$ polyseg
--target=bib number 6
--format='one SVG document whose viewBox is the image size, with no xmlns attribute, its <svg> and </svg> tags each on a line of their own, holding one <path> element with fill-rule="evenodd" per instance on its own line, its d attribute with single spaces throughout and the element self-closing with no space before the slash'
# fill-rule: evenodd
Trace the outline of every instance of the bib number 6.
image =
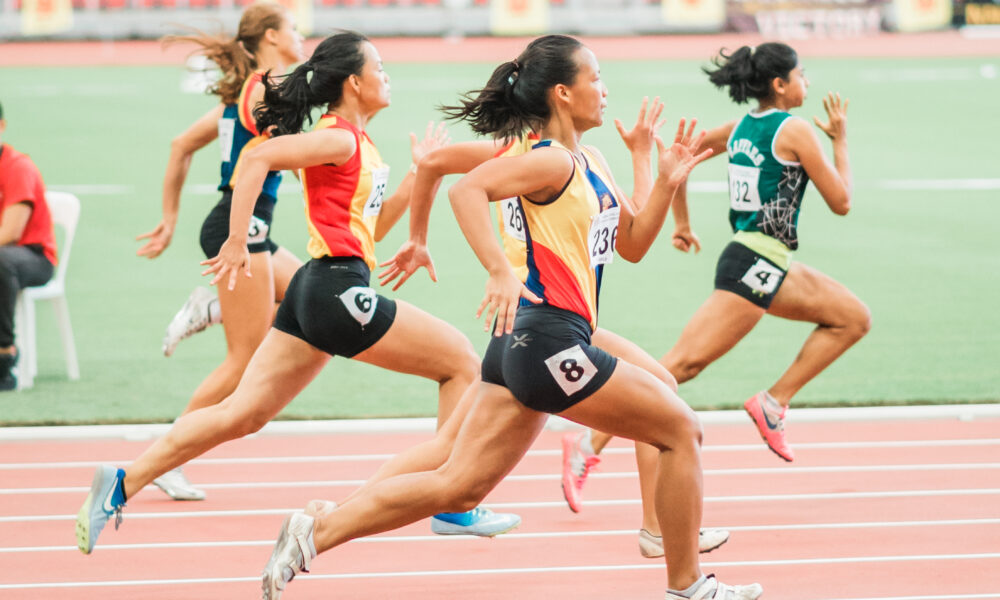
<svg viewBox="0 0 1000 600">
<path fill-rule="evenodd" d="M 347 310 L 356 321 L 363 327 L 370 323 L 374 316 L 378 300 L 378 296 L 372 288 L 368 287 L 355 286 L 348 289 L 338 296 Z"/>
</svg>

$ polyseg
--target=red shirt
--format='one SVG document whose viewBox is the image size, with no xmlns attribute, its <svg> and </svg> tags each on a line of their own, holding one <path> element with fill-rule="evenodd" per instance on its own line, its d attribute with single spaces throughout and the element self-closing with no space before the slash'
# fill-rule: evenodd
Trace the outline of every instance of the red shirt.
<svg viewBox="0 0 1000 600">
<path fill-rule="evenodd" d="M 45 188 L 40 172 L 28 156 L 14 150 L 11 146 L 5 144 L 0 147 L 0 219 L 2 219 L 2 211 L 15 204 L 25 202 L 31 205 L 32 211 L 17 245 L 38 245 L 42 247 L 45 256 L 53 265 L 57 264 L 55 235 L 50 212 L 45 199 Z"/>
</svg>

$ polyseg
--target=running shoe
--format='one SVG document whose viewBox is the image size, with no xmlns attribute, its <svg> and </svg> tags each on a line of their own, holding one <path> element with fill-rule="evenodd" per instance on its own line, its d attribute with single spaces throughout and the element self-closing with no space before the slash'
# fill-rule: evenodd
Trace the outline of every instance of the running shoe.
<svg viewBox="0 0 1000 600">
<path fill-rule="evenodd" d="M 206 288 L 199 286 L 194 289 L 185 303 L 168 325 L 163 339 L 162 348 L 163 354 L 168 357 L 172 355 L 178 343 L 182 340 L 205 329 L 211 324 L 210 315 L 210 305 L 217 297 Z"/>
<path fill-rule="evenodd" d="M 722 529 L 710 528 L 700 530 L 698 540 L 700 553 L 707 553 L 719 547 L 728 541 L 730 534 L 728 530 Z M 645 529 L 641 529 L 639 532 L 638 542 L 641 555 L 646 558 L 658 558 L 664 555 L 662 537 L 653 535 Z"/>
<path fill-rule="evenodd" d="M 478 507 L 470 511 L 462 513 L 439 513 L 431 518 L 431 528 L 433 533 L 441 535 L 470 535 L 484 537 L 491 537 L 514 530 L 520 523 L 521 519 L 518 515 L 510 513 L 495 513 L 488 508 Z"/>
<path fill-rule="evenodd" d="M 177 467 L 155 479 L 153 483 L 174 500 L 185 501 L 200 501 L 205 499 L 206 495 L 204 491 L 191 484 L 184 474 L 181 467 Z"/>
<path fill-rule="evenodd" d="M 563 459 L 562 472 L 562 488 L 564 496 L 571 511 L 579 513 L 582 508 L 582 488 L 590 471 L 600 463 L 600 457 L 596 455 L 587 455 L 581 450 L 580 445 L 586 432 L 581 433 L 567 433 L 562 436 L 562 455 Z"/>
<path fill-rule="evenodd" d="M 665 595 L 665 600 L 757 600 L 763 593 L 762 587 L 757 582 L 749 585 L 735 586 L 724 584 L 718 581 L 713 574 L 709 574 L 691 596 L 685 596 L 669 591 Z"/>
<path fill-rule="evenodd" d="M 786 442 L 784 428 L 784 419 L 788 407 L 783 407 L 781 413 L 775 417 L 769 414 L 764 406 L 765 399 L 763 391 L 756 394 L 746 401 L 744 405 L 745 410 L 756 425 L 762 438 L 773 452 L 786 461 L 790 462 L 794 460 L 794 452 Z"/>
<path fill-rule="evenodd" d="M 76 523 L 76 531 L 78 547 L 85 555 L 91 553 L 98 537 L 111 516 L 115 516 L 115 530 L 119 527 L 122 520 L 122 510 L 125 505 L 125 497 L 123 488 L 124 470 L 109 466 L 99 466 L 96 471 L 91 488 L 83 505 L 78 513 Z"/>
<path fill-rule="evenodd" d="M 315 520 L 302 512 L 296 512 L 285 519 L 271 556 L 263 572 L 262 588 L 264 600 L 277 600 L 288 583 L 300 572 L 308 572 L 311 560 L 317 556 L 311 539 Z"/>
</svg>

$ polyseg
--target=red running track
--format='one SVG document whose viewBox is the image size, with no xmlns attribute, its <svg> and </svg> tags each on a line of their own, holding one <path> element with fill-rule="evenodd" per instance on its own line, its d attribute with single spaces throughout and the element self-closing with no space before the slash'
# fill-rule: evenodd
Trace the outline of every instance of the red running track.
<svg viewBox="0 0 1000 600">
<path fill-rule="evenodd" d="M 1000 597 L 1000 419 L 789 423 L 797 461 L 786 465 L 765 449 L 750 424 L 705 426 L 705 526 L 729 527 L 733 535 L 728 544 L 703 557 L 703 568 L 730 583 L 761 582 L 768 600 L 959 600 Z M 259 597 L 259 574 L 285 515 L 313 498 L 341 499 L 388 456 L 426 438 L 427 434 L 262 435 L 227 444 L 186 467 L 189 478 L 207 488 L 209 499 L 199 503 L 172 502 L 152 487 L 130 500 L 121 530 L 108 527 L 91 557 L 76 551 L 73 522 L 97 463 L 125 464 L 149 443 L 114 440 L 0 442 L 0 599 L 218 599 Z M 433 536 L 426 520 L 381 536 L 352 542 L 315 559 L 312 573 L 298 576 L 283 597 L 289 600 L 331 598 L 398 598 L 434 600 L 661 598 L 666 580 L 662 561 L 642 559 L 635 544 L 640 512 L 632 451 L 618 439 L 606 450 L 600 469 L 586 484 L 584 511 L 575 515 L 564 506 L 559 485 L 559 433 L 546 431 L 514 472 L 486 499 L 487 506 L 523 515 L 519 530 L 493 540 Z"/>
</svg>

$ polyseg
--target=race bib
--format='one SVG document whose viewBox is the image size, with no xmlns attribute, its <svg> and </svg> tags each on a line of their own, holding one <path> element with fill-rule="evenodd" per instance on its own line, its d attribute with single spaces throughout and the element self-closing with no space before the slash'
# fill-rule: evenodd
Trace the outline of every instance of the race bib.
<svg viewBox="0 0 1000 600">
<path fill-rule="evenodd" d="M 545 363 L 550 373 L 565 394 L 569 396 L 583 388 L 597 373 L 597 369 L 589 359 L 581 346 L 577 344 L 546 359 Z"/>
<path fill-rule="evenodd" d="M 262 219 L 256 216 L 251 216 L 251 218 L 248 230 L 248 236 L 247 243 L 251 244 L 264 242 L 267 238 L 269 230 L 268 224 Z"/>
<path fill-rule="evenodd" d="M 220 118 L 218 121 L 218 137 L 220 145 L 221 155 L 222 162 L 230 162 L 233 144 L 235 127 L 235 119 L 231 118 Z"/>
<path fill-rule="evenodd" d="M 516 198 L 509 198 L 501 201 L 502 217 L 504 230 L 507 235 L 522 242 L 526 242 L 524 223 L 524 216 Z"/>
<path fill-rule="evenodd" d="M 378 300 L 378 295 L 371 287 L 353 286 L 338 296 L 351 315 L 363 327 L 370 323 L 374 315 Z"/>
<path fill-rule="evenodd" d="M 381 210 L 383 200 L 389 176 L 389 167 L 385 166 L 372 170 L 372 188 L 363 210 L 363 217 L 378 216 Z"/>
<path fill-rule="evenodd" d="M 740 280 L 750 287 L 753 291 L 767 295 L 773 294 L 782 279 L 784 275 L 783 271 L 759 258 L 748 270 Z"/>
<path fill-rule="evenodd" d="M 595 216 L 592 221 L 588 236 L 588 246 L 590 254 L 590 267 L 611 263 L 613 259 L 620 212 L 620 208 L 616 206 L 608 209 Z"/>
<path fill-rule="evenodd" d="M 743 212 L 754 212 L 760 210 L 761 204 L 758 185 L 760 174 L 760 168 L 729 164 L 729 180 L 731 203 L 732 210 Z"/>
</svg>

